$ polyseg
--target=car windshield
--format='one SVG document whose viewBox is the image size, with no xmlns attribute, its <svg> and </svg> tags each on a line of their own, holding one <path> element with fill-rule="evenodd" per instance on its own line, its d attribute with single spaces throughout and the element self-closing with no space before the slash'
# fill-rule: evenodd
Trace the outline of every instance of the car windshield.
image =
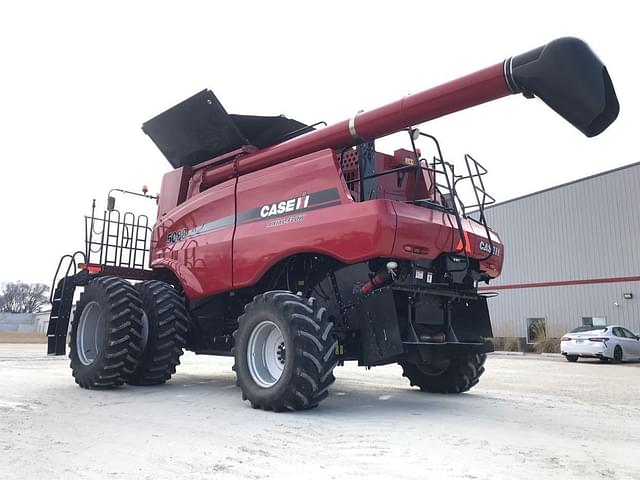
<svg viewBox="0 0 640 480">
<path fill-rule="evenodd" d="M 580 326 L 575 328 L 569 333 L 578 333 L 590 331 L 595 331 L 599 330 L 602 331 L 606 330 L 606 328 L 590 326 Z"/>
</svg>

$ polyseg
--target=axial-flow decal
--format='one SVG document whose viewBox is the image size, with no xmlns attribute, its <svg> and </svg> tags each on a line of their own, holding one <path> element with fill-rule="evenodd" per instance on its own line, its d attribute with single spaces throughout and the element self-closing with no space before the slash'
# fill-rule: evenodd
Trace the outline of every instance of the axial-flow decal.
<svg viewBox="0 0 640 480">
<path fill-rule="evenodd" d="M 211 231 L 232 226 L 235 220 L 237 225 L 275 218 L 288 215 L 292 212 L 303 212 L 340 204 L 339 191 L 335 188 L 306 194 L 285 200 L 270 203 L 238 213 L 237 216 L 231 215 L 188 229 L 181 229 L 167 233 L 167 243 L 171 244 Z M 273 223 L 269 222 L 268 226 L 275 226 L 300 221 L 297 216 L 295 221 Z M 305 217 L 300 215 L 300 219 Z"/>
</svg>

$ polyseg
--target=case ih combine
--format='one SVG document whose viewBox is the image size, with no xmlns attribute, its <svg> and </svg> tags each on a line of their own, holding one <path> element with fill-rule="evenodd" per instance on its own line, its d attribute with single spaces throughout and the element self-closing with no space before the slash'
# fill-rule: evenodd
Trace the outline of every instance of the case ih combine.
<svg viewBox="0 0 640 480">
<path fill-rule="evenodd" d="M 147 217 L 116 211 L 112 196 L 102 217 L 86 217 L 86 251 L 62 257 L 54 279 L 48 354 L 64 355 L 75 288 L 85 289 L 77 302 L 70 333 L 71 368 L 77 384 L 85 388 L 110 388 L 126 383 L 143 386 L 164 383 L 174 372 L 184 348 L 202 354 L 234 356 L 238 385 L 253 407 L 276 411 L 312 408 L 326 397 L 337 365 L 352 359 L 367 367 L 398 362 L 411 384 L 427 392 L 458 393 L 471 389 L 481 376 L 492 333 L 486 299 L 476 288 L 501 274 L 505 251 L 498 234 L 489 228 L 482 209 L 493 199 L 483 190 L 482 175 L 487 172 L 470 156 L 465 156 L 466 172 L 460 176 L 443 157 L 435 137 L 418 132 L 414 125 L 515 93 L 538 97 L 588 137 L 598 135 L 614 121 L 620 108 L 606 68 L 583 41 L 565 37 L 480 71 L 318 130 L 285 117 L 228 115 L 211 91 L 203 91 L 143 124 L 143 128 L 174 167 L 162 180 L 156 223 L 151 229 Z M 375 150 L 374 140 L 406 129 L 408 146 L 388 155 Z M 471 184 L 473 205 L 463 203 L 458 194 L 461 181 Z M 425 159 L 420 152 L 432 146 L 435 155 Z"/>
</svg>

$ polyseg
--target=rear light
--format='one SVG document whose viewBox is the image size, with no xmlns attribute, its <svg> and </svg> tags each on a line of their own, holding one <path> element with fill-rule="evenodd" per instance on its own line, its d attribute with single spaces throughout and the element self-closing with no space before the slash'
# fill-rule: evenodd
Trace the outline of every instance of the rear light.
<svg viewBox="0 0 640 480">
<path fill-rule="evenodd" d="M 592 342 L 605 342 L 609 340 L 609 338 L 605 337 L 592 337 L 588 339 L 588 340 Z"/>
<path fill-rule="evenodd" d="M 79 263 L 78 265 L 79 269 L 88 271 L 90 273 L 100 273 L 102 270 L 102 265 L 95 264 L 91 264 Z"/>
<path fill-rule="evenodd" d="M 561 341 L 568 341 L 572 340 L 571 337 L 566 336 L 562 336 L 564 337 L 561 337 Z"/>
</svg>

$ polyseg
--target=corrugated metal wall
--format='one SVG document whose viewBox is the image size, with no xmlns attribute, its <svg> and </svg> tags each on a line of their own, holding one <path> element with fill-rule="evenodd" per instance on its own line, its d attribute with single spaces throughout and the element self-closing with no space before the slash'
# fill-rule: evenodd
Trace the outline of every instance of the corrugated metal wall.
<svg viewBox="0 0 640 480">
<path fill-rule="evenodd" d="M 502 276 L 490 285 L 501 285 L 580 280 L 616 277 L 640 276 L 640 164 L 634 164 L 623 168 L 493 206 L 486 210 L 489 225 L 499 233 L 505 245 L 505 265 Z M 526 336 L 526 317 L 545 317 L 550 335 L 560 335 L 581 323 L 581 317 L 605 316 L 608 323 L 623 324 L 636 333 L 640 332 L 640 282 L 626 282 L 500 290 L 500 295 L 489 301 L 495 336 Z M 634 297 L 630 300 L 623 299 L 623 293 L 632 293 Z"/>
</svg>

